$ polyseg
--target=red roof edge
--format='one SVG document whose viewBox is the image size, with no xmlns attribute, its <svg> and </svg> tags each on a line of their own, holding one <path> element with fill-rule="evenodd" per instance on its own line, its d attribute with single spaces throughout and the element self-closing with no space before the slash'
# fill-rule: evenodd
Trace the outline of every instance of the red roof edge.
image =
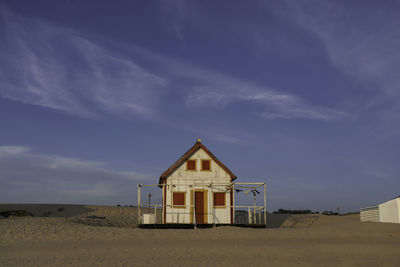
<svg viewBox="0 0 400 267">
<path fill-rule="evenodd" d="M 198 150 L 201 148 L 222 168 L 231 176 L 231 181 L 235 180 L 237 178 L 235 174 L 224 165 L 214 154 L 209 151 L 207 147 L 202 144 L 200 140 L 197 141 L 197 142 L 172 165 L 160 176 L 159 180 L 159 184 L 164 184 L 169 175 L 174 171 L 184 162 Z"/>
</svg>

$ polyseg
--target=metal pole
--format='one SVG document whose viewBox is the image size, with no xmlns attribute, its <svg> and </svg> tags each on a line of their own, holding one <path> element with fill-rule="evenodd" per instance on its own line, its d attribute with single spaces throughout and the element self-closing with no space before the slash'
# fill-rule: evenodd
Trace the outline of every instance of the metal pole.
<svg viewBox="0 0 400 267">
<path fill-rule="evenodd" d="M 266 202 L 266 183 L 264 183 L 264 222 L 266 226 L 267 224 L 267 217 Z"/>
<path fill-rule="evenodd" d="M 255 183 L 241 182 L 235 182 L 236 185 L 257 185 L 261 186 L 265 183 Z"/>
</svg>

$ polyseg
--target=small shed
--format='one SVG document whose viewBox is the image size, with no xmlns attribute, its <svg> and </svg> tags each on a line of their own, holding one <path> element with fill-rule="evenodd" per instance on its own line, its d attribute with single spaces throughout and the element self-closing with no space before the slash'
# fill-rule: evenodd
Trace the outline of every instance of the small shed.
<svg viewBox="0 0 400 267">
<path fill-rule="evenodd" d="M 363 221 L 379 222 L 396 223 L 400 223 L 400 195 L 398 197 L 378 205 L 362 208 L 360 212 L 360 220 Z"/>
</svg>

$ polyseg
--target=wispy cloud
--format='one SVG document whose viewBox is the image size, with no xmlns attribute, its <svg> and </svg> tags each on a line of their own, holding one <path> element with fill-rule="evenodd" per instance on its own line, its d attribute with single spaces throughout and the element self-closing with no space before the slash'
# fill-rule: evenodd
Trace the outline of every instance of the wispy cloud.
<svg viewBox="0 0 400 267">
<path fill-rule="evenodd" d="M 96 44 L 73 30 L 59 26 L 53 25 L 37 18 L 23 18 L 11 13 L 7 8 L 2 8 L 0 19 L 2 23 L 0 66 L 0 96 L 25 103 L 36 105 L 61 111 L 73 115 L 84 117 L 96 117 L 101 111 L 116 114 L 135 114 L 147 117 L 152 116 L 155 110 L 154 106 L 158 100 L 156 91 L 166 84 L 166 80 L 146 70 L 127 58 L 111 50 Z"/>
<path fill-rule="evenodd" d="M 398 116 L 392 116 L 399 112 L 400 93 L 399 89 L 400 77 L 397 70 L 400 69 L 400 34 L 399 30 L 400 22 L 396 9 L 392 9 L 389 5 L 384 4 L 373 7 L 367 5 L 356 12 L 344 4 L 336 1 L 287 1 L 286 7 L 276 11 L 276 12 L 299 25 L 319 38 L 326 50 L 328 58 L 333 65 L 357 82 L 365 89 L 366 94 L 370 95 L 369 101 L 358 103 L 357 109 L 353 111 L 362 114 L 369 111 L 368 116 L 373 116 L 381 123 L 388 125 L 392 128 L 398 120 Z"/>
<path fill-rule="evenodd" d="M 319 120 L 329 120 L 343 118 L 347 116 L 346 112 L 329 108 L 308 104 L 301 97 L 274 89 L 267 86 L 258 85 L 224 75 L 209 72 L 202 70 L 190 70 L 190 68 L 185 68 L 186 74 L 198 80 L 200 84 L 193 87 L 193 90 L 187 93 L 185 100 L 185 104 L 189 107 L 213 106 L 214 107 L 222 108 L 230 104 L 242 102 L 253 104 L 259 104 L 262 108 L 259 114 L 262 118 L 269 119 L 295 119 L 297 118 Z"/>
<path fill-rule="evenodd" d="M 180 41 L 184 41 L 184 37 L 183 32 L 184 22 L 183 22 L 185 15 L 185 1 L 179 0 L 166 0 L 168 1 L 163 1 L 161 2 L 164 6 L 167 11 L 167 12 L 172 14 L 172 20 L 171 27 L 176 36 Z"/>
<path fill-rule="evenodd" d="M 133 203 L 134 201 L 132 194 L 134 194 L 136 184 L 152 178 L 147 175 L 133 172 L 122 171 L 118 171 L 107 168 L 103 163 L 72 158 L 55 155 L 42 154 L 32 151 L 29 147 L 21 146 L 0 146 L 0 202 L 8 201 L 25 202 L 40 202 L 79 203 L 108 204 L 113 204 L 117 202 Z"/>
<path fill-rule="evenodd" d="M 189 64 L 179 62 L 178 60 L 156 55 L 155 53 L 134 47 L 135 53 L 157 67 L 152 70 L 137 63 L 132 58 L 98 44 L 78 32 L 35 18 L 21 18 L 4 8 L 1 17 L 3 23 L 3 34 L 0 38 L 5 42 L 1 45 L 0 70 L 0 96 L 22 102 L 58 110 L 72 115 L 91 118 L 98 116 L 103 112 L 120 115 L 137 115 L 148 118 L 156 118 L 161 122 L 158 106 L 167 87 L 181 88 L 185 83 L 185 90 L 175 91 L 184 97 L 182 109 L 223 108 L 234 103 L 243 103 L 259 105 L 258 117 L 266 119 L 297 119 L 330 120 L 346 117 L 346 112 L 332 108 L 310 104 L 300 97 L 266 85 L 246 81 Z M 177 2 L 182 9 L 182 2 Z M 182 15 L 182 10 L 177 13 Z"/>
<path fill-rule="evenodd" d="M 397 92 L 399 82 L 400 78 L 394 70 L 398 68 L 400 63 L 400 52 L 398 48 L 400 44 L 400 34 L 398 30 L 400 23 L 396 13 L 394 19 L 390 14 L 388 8 L 383 8 L 378 12 L 362 11 L 355 16 L 346 8 L 338 3 L 331 1 L 312 1 L 314 7 L 309 9 L 305 2 L 299 2 L 290 6 L 296 15 L 292 17 L 305 27 L 316 34 L 323 42 L 326 48 L 332 63 L 349 74 L 358 78 L 360 82 L 375 82 L 383 89 L 389 92 Z"/>
</svg>

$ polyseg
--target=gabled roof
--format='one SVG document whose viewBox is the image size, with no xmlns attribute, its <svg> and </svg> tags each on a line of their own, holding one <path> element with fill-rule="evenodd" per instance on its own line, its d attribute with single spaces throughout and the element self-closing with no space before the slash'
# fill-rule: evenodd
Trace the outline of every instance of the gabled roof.
<svg viewBox="0 0 400 267">
<path fill-rule="evenodd" d="M 159 184 L 163 184 L 170 174 L 171 174 L 197 151 L 202 148 L 213 160 L 231 176 L 231 181 L 235 180 L 236 179 L 236 175 L 231 172 L 216 156 L 209 151 L 207 147 L 202 144 L 200 139 L 199 138 L 193 147 L 192 147 L 184 154 L 172 165 L 161 175 L 159 180 Z"/>
</svg>

